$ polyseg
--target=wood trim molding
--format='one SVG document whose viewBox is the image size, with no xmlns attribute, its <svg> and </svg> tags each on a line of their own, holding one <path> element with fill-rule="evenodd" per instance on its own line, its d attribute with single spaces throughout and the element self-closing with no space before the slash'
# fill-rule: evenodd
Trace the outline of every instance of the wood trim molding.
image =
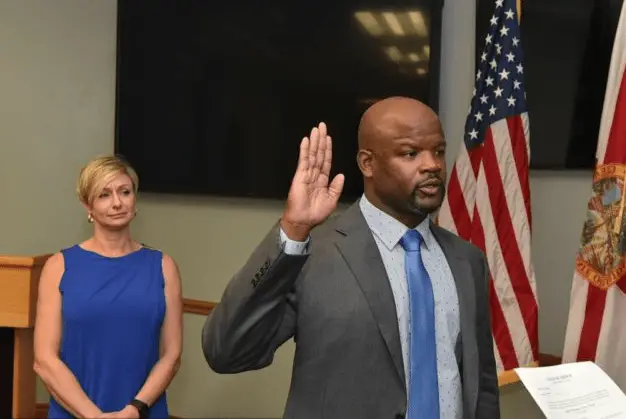
<svg viewBox="0 0 626 419">
<path fill-rule="evenodd" d="M 203 300 L 189 299 L 184 299 L 184 313 L 203 315 L 207 316 L 214 307 L 217 303 Z M 528 366 L 551 366 L 561 364 L 561 357 L 551 354 L 539 353 L 539 361 Z M 499 376 L 499 385 L 502 386 L 520 381 L 516 373 L 512 371 L 506 371 Z"/>
<path fill-rule="evenodd" d="M 550 354 L 540 353 L 539 358 L 539 362 L 541 366 L 553 366 L 558 365 L 562 363 L 562 358 L 559 356 L 554 355 Z"/>
<path fill-rule="evenodd" d="M 183 313 L 202 315 L 207 316 L 216 305 L 215 302 L 193 299 L 183 298 Z M 561 357 L 554 355 L 541 353 L 539 356 L 539 363 L 534 363 L 530 366 L 551 366 L 561 364 Z M 499 386 L 502 386 L 514 383 L 519 381 L 519 379 L 514 371 L 506 371 L 499 376 Z M 46 419 L 47 415 L 48 405 L 47 403 L 37 403 L 36 407 L 35 418 L 38 419 Z M 181 419 L 174 416 L 170 416 L 170 419 Z"/>
<path fill-rule="evenodd" d="M 209 301 L 193 299 L 189 299 L 185 298 L 183 301 L 184 309 L 184 313 L 194 314 L 201 315 L 208 315 L 217 303 Z M 561 357 L 553 354 L 539 353 L 539 360 L 538 364 L 541 366 L 551 366 L 561 364 Z M 536 365 L 537 363 L 533 364 Z"/>
<path fill-rule="evenodd" d="M 201 315 L 208 315 L 214 307 L 215 307 L 216 303 L 208 301 L 184 298 L 183 301 L 183 312 L 185 313 Z"/>
<path fill-rule="evenodd" d="M 38 403 L 36 404 L 35 415 L 35 419 L 47 419 L 48 403 Z"/>
<path fill-rule="evenodd" d="M 561 364 L 561 357 L 554 355 L 550 354 L 540 353 L 538 362 L 534 362 L 529 365 L 529 367 L 544 366 L 552 366 Z M 505 386 L 511 384 L 516 383 L 520 381 L 517 375 L 514 370 L 510 370 L 504 372 L 499 375 L 498 379 L 498 383 L 499 387 Z"/>
<path fill-rule="evenodd" d="M 510 369 L 512 370 L 507 370 L 503 372 L 498 375 L 498 387 L 502 387 L 519 382 L 519 378 L 514 370 Z M 538 366 L 538 362 L 533 362 L 525 366 L 528 367 L 534 367 Z"/>
</svg>

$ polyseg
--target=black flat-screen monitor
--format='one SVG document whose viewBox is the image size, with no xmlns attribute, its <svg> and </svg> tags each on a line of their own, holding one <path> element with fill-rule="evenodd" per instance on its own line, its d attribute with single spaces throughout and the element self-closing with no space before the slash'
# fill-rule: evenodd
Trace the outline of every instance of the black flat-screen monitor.
<svg viewBox="0 0 626 419">
<path fill-rule="evenodd" d="M 372 103 L 381 98 L 397 95 L 414 97 L 438 109 L 442 0 L 357 0 L 279 1 L 133 0 L 118 2 L 117 106 L 115 152 L 127 158 L 140 175 L 140 190 L 163 193 L 280 198 L 286 197 L 296 165 L 300 140 L 320 121 L 326 122 L 334 143 L 333 173 L 344 173 L 346 180 L 343 199 L 353 199 L 362 193 L 362 179 L 356 163 L 357 127 L 362 112 Z"/>
<path fill-rule="evenodd" d="M 594 166 L 600 123 L 612 50 L 623 0 L 523 0 L 522 5 L 521 32 L 525 63 L 524 70 L 530 126 L 531 169 L 562 170 L 591 170 Z M 494 0 L 477 0 L 476 41 L 482 49 L 494 6 Z"/>
</svg>

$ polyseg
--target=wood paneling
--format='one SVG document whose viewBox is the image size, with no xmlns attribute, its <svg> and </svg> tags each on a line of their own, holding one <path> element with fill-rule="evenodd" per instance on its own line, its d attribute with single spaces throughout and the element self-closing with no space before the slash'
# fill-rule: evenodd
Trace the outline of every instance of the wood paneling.
<svg viewBox="0 0 626 419">
<path fill-rule="evenodd" d="M 5 417 L 11 417 L 12 413 L 13 382 L 14 358 L 14 347 L 15 343 L 14 334 L 14 329 L 8 328 L 0 327 L 0 371 L 3 373 L 0 373 L 0 416 Z"/>
<path fill-rule="evenodd" d="M 25 329 L 13 329 L 14 333 L 13 383 L 13 398 L 12 402 L 13 408 L 13 414 L 17 417 L 27 417 L 33 414 L 32 406 L 36 401 L 36 375 L 33 370 L 34 358 L 34 328 L 27 328 Z"/>
<path fill-rule="evenodd" d="M 43 265 L 50 255 L 32 256 L 34 257 L 0 255 L 0 327 L 2 331 L 0 335 L 0 369 L 1 373 L 0 386 L 0 415 L 18 418 L 28 418 L 33 416 L 36 402 L 36 377 L 33 367 L 34 360 L 33 347 L 33 334 L 39 278 Z"/>
<path fill-rule="evenodd" d="M 13 257 L 0 255 L 0 285 L 2 292 L 0 292 L 0 323 L 1 327 L 24 328 L 32 328 L 34 324 L 39 277 L 44 264 L 49 255 L 30 257 Z"/>
</svg>

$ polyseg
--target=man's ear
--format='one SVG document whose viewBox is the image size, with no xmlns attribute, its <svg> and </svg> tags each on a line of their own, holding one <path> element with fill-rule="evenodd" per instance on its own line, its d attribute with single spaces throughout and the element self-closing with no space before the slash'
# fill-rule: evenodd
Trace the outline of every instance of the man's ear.
<svg viewBox="0 0 626 419">
<path fill-rule="evenodd" d="M 360 149 L 357 154 L 357 163 L 362 174 L 366 178 L 372 178 L 372 165 L 373 155 L 371 151 L 366 149 Z"/>
</svg>

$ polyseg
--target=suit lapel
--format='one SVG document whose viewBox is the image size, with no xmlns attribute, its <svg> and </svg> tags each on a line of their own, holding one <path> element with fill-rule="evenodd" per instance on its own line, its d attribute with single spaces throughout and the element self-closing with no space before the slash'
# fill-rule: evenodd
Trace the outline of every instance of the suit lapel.
<svg viewBox="0 0 626 419">
<path fill-rule="evenodd" d="M 455 282 L 459 304 L 461 342 L 462 352 L 461 357 L 463 386 L 468 418 L 472 418 L 476 407 L 478 383 L 478 368 L 476 330 L 474 321 L 476 317 L 476 310 L 475 303 L 476 299 L 471 267 L 469 263 L 462 252 L 458 251 L 450 237 L 452 233 L 432 224 L 431 230 L 445 255 Z"/>
<path fill-rule="evenodd" d="M 341 236 L 336 242 L 336 246 L 354 275 L 370 307 L 402 383 L 406 390 L 404 368 L 395 303 L 387 274 L 377 246 L 357 203 L 348 208 L 336 221 L 335 228 Z M 452 233 L 437 226 L 433 225 L 431 229 L 435 238 L 443 250 L 455 282 L 459 303 L 461 339 L 461 357 L 464 398 L 468 418 L 473 418 L 476 407 L 478 384 L 478 361 L 475 323 L 476 311 L 475 303 L 476 299 L 471 267 L 467 260 L 451 238 Z"/>
<path fill-rule="evenodd" d="M 342 236 L 336 242 L 336 246 L 354 275 L 365 297 L 377 323 L 380 332 L 385 342 L 404 387 L 405 378 L 403 361 L 395 303 L 387 274 L 377 246 L 357 203 L 353 205 L 337 220 L 336 229 Z"/>
</svg>

